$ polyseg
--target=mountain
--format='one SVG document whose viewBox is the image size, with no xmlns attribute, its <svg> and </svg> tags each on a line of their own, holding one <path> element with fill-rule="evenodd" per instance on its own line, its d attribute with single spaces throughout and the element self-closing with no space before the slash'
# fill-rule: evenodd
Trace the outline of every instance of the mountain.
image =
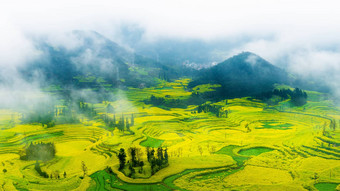
<svg viewBox="0 0 340 191">
<path fill-rule="evenodd" d="M 156 85 L 159 79 L 170 81 L 185 76 L 191 76 L 194 80 L 189 84 L 189 88 L 202 84 L 220 84 L 222 88 L 218 88 L 216 92 L 209 93 L 214 99 L 239 97 L 256 95 L 266 91 L 271 91 L 275 83 L 282 83 L 299 87 L 305 89 L 320 89 L 324 87 L 320 82 L 315 83 L 311 80 L 303 80 L 299 77 L 292 78 L 288 76 L 287 72 L 273 65 L 259 56 L 249 52 L 244 52 L 228 59 L 212 67 L 199 70 L 172 62 L 161 62 L 128 50 L 100 34 L 93 31 L 72 31 L 70 41 L 77 46 L 68 47 L 65 43 L 52 43 L 46 38 L 35 39 L 36 46 L 42 53 L 43 56 L 38 60 L 21 68 L 21 72 L 27 80 L 33 79 L 37 76 L 42 76 L 47 86 L 52 85 L 67 86 L 71 86 L 76 88 L 107 89 L 111 87 L 125 86 L 136 87 L 148 87 Z M 175 59 L 180 55 L 175 54 L 171 56 Z"/>
<path fill-rule="evenodd" d="M 134 53 L 128 50 L 98 33 L 93 31 L 73 31 L 71 35 L 73 41 L 76 41 L 79 45 L 71 48 L 61 45 L 56 45 L 45 39 L 36 40 L 37 48 L 44 54 L 43 58 L 33 63 L 22 69 L 22 72 L 26 78 L 32 78 L 37 73 L 42 74 L 49 83 L 64 85 L 74 85 L 77 87 L 98 87 L 104 82 L 113 86 L 121 85 L 138 87 L 140 84 L 152 85 L 156 83 L 155 78 L 158 78 L 162 73 L 162 76 L 177 77 L 176 70 L 152 59 Z"/>
<path fill-rule="evenodd" d="M 283 83 L 287 84 L 289 81 L 288 73 L 281 69 L 273 65 L 259 56 L 253 53 L 249 52 L 243 52 L 224 61 L 211 68 L 201 70 L 199 73 L 189 85 L 190 88 L 203 84 L 219 84 L 222 86 L 216 90 L 216 94 L 212 96 L 219 98 L 229 98 L 251 96 L 259 94 L 262 92 L 271 91 L 275 83 Z"/>
</svg>

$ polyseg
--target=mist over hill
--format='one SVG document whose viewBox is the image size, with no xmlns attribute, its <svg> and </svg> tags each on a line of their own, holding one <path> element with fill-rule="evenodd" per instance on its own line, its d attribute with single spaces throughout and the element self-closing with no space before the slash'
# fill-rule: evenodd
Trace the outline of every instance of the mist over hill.
<svg viewBox="0 0 340 191">
<path fill-rule="evenodd" d="M 28 80 L 34 77 L 34 74 L 38 73 L 44 77 L 48 83 L 55 83 L 61 85 L 75 85 L 75 87 L 99 87 L 102 82 L 110 84 L 114 87 L 121 85 L 136 87 L 143 83 L 148 86 L 156 84 L 155 78 L 162 74 L 166 74 L 168 79 L 178 77 L 176 71 L 170 66 L 165 65 L 150 58 L 137 54 L 123 47 L 94 31 L 81 31 L 77 30 L 69 33 L 69 40 L 73 42 L 71 47 L 66 44 L 53 42 L 43 38 L 35 39 L 35 43 L 38 50 L 42 52 L 42 56 L 38 59 L 24 66 L 20 70 L 26 80 Z M 79 84 L 79 78 L 86 78 L 92 76 L 102 80 L 89 81 L 86 83 Z"/>
<path fill-rule="evenodd" d="M 26 81 L 31 81 L 39 74 L 39 78 L 44 79 L 40 85 L 44 87 L 52 85 L 60 85 L 64 87 L 83 88 L 94 88 L 94 90 L 105 90 L 109 87 L 113 88 L 118 87 L 144 87 L 156 85 L 158 79 L 162 80 L 171 81 L 183 77 L 192 77 L 193 81 L 189 83 L 189 88 L 208 83 L 222 85 L 217 90 L 214 96 L 222 98 L 231 98 L 257 95 L 263 92 L 271 91 L 275 84 L 284 84 L 305 89 L 325 92 L 329 92 L 329 88 L 325 82 L 319 81 L 317 84 L 315 79 L 309 79 L 297 74 L 289 73 L 284 69 L 278 67 L 267 61 L 254 53 L 248 52 L 243 52 L 231 57 L 224 61 L 217 64 L 211 64 L 205 65 L 213 59 L 204 54 L 195 58 L 202 63 L 197 62 L 195 66 L 188 64 L 179 63 L 186 58 L 190 59 L 194 55 L 180 49 L 176 52 L 168 49 L 162 49 L 167 45 L 172 48 L 176 41 L 172 45 L 165 41 L 159 47 L 160 49 L 150 49 L 158 54 L 162 54 L 168 51 L 169 55 L 160 60 L 149 55 L 147 49 L 143 52 L 147 55 L 141 55 L 136 53 L 132 50 L 116 43 L 95 31 L 86 31 L 76 30 L 69 33 L 65 34 L 67 40 L 63 42 L 55 41 L 45 37 L 33 38 L 35 46 L 41 53 L 40 57 L 18 69 Z M 183 44 L 176 44 L 185 50 L 191 47 L 198 49 L 202 47 L 203 51 L 208 51 L 209 46 L 199 42 L 190 41 Z M 163 60 L 168 57 L 167 61 Z M 218 60 L 222 58 L 215 58 Z"/>
<path fill-rule="evenodd" d="M 339 77 L 340 66 L 339 41 L 339 12 L 333 2 L 326 3 L 301 1 L 297 2 L 267 2 L 255 3 L 251 1 L 246 3 L 237 1 L 231 2 L 179 2 L 175 1 L 161 2 L 138 2 L 125 1 L 114 5 L 109 1 L 98 3 L 83 1 L 67 2 L 63 0 L 54 2 L 19 2 L 12 0 L 2 4 L 0 21 L 2 29 L 0 36 L 0 76 L 3 92 L 14 92 L 13 87 L 23 90 L 38 89 L 50 82 L 62 84 L 75 84 L 81 76 L 89 77 L 95 73 L 99 77 L 104 78 L 105 82 L 116 86 L 123 85 L 137 87 L 142 84 L 151 85 L 155 84 L 155 77 L 170 80 L 183 76 L 198 78 L 196 69 L 210 67 L 244 51 L 253 52 L 274 65 L 285 70 L 293 80 L 296 87 L 332 93 L 336 97 L 340 96 Z M 81 86 L 98 86 L 103 85 L 82 82 Z M 12 97 L 6 93 L 5 97 Z M 147 71 L 139 68 L 148 68 Z"/>
</svg>

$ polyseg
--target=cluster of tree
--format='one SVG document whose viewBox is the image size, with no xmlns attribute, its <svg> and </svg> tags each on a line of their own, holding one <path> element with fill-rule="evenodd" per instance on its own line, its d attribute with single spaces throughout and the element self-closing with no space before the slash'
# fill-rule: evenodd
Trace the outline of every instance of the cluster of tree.
<svg viewBox="0 0 340 191">
<path fill-rule="evenodd" d="M 263 93 L 256 95 L 258 96 L 253 96 L 256 98 L 262 100 L 266 100 L 272 98 L 274 96 L 279 96 L 281 99 L 281 101 L 288 99 L 289 99 L 290 95 L 294 92 L 292 90 L 288 89 L 274 89 L 273 91 L 261 92 Z"/>
<path fill-rule="evenodd" d="M 131 146 L 128 150 L 128 154 L 130 155 L 130 160 L 126 161 L 127 156 L 124 148 L 121 148 L 119 152 L 118 157 L 120 163 L 119 168 L 120 171 L 124 171 L 122 170 L 127 167 L 129 170 L 129 174 L 126 175 L 129 177 L 134 177 L 136 172 L 135 168 L 139 168 L 138 172 L 143 174 L 143 168 L 145 164 L 142 160 L 142 156 L 143 154 L 140 148 L 132 147 Z M 156 172 L 165 167 L 168 166 L 168 156 L 167 149 L 163 149 L 162 147 L 157 148 L 157 153 L 154 152 L 156 152 L 154 148 L 150 149 L 148 146 L 146 150 L 147 159 L 150 164 L 151 170 L 151 175 L 154 175 Z"/>
<path fill-rule="evenodd" d="M 38 173 L 39 175 L 45 178 L 49 178 L 49 176 L 46 172 L 42 171 L 40 165 L 38 161 L 37 162 L 36 160 L 35 169 Z"/>
<path fill-rule="evenodd" d="M 131 119 L 129 123 L 129 119 L 122 114 L 121 118 L 118 120 L 116 120 L 116 115 L 114 114 L 112 118 L 107 115 L 108 114 L 104 114 L 100 116 L 102 117 L 101 118 L 104 122 L 106 126 L 114 129 L 117 128 L 121 131 L 128 130 L 126 131 L 130 131 L 130 127 L 134 125 L 134 117 L 132 113 L 131 115 Z M 82 101 L 79 101 L 78 104 L 79 111 L 83 114 L 92 119 L 93 118 L 97 115 L 97 113 L 94 108 L 94 107 L 89 104 Z M 106 112 L 109 113 L 113 113 L 115 112 L 114 107 L 110 104 L 108 104 L 106 108 Z"/>
<path fill-rule="evenodd" d="M 159 74 L 158 78 L 166 81 L 170 82 L 170 78 L 168 72 L 167 72 L 163 70 L 159 72 Z"/>
<path fill-rule="evenodd" d="M 72 107 L 73 106 L 69 105 L 65 107 L 56 107 L 55 110 L 55 116 L 57 120 L 57 122 L 62 124 L 69 123 L 78 123 L 79 121 L 79 120 L 75 112 L 72 112 Z"/>
<path fill-rule="evenodd" d="M 307 103 L 307 93 L 298 88 L 295 88 L 293 91 L 289 89 L 275 89 L 272 91 L 270 91 L 264 92 L 254 97 L 256 98 L 264 101 L 268 101 L 269 100 L 275 96 L 279 97 L 281 99 L 278 101 L 282 101 L 290 98 L 292 103 L 296 106 L 301 106 Z"/>
<path fill-rule="evenodd" d="M 39 175 L 45 178 L 49 178 L 53 179 L 51 178 L 60 179 L 61 177 L 61 176 L 58 170 L 54 171 L 49 174 L 41 169 L 40 164 L 37 160 L 35 164 L 35 169 Z M 63 177 L 66 178 L 67 176 L 67 174 L 64 170 Z"/>
<path fill-rule="evenodd" d="M 153 95 L 150 95 L 152 96 L 148 99 L 144 100 L 144 103 L 147 104 L 151 104 L 158 107 L 165 108 L 186 108 L 187 106 L 187 104 L 185 100 L 178 99 L 174 99 L 168 98 L 171 96 L 166 96 L 166 98 L 162 97 L 157 97 Z"/>
<path fill-rule="evenodd" d="M 209 92 L 202 93 L 194 92 L 186 99 L 173 99 L 168 95 L 164 97 L 157 97 L 153 95 L 151 95 L 151 97 L 145 100 L 144 101 L 145 104 L 151 104 L 158 107 L 165 109 L 170 108 L 187 108 L 188 105 L 199 105 L 204 103 L 208 100 L 212 101 L 216 100 L 213 93 Z"/>
<path fill-rule="evenodd" d="M 332 138 L 332 134 L 331 132 L 326 130 L 328 126 L 329 125 L 325 122 L 322 126 L 322 130 L 323 128 L 322 132 L 323 136 L 325 136 L 329 138 Z M 335 131 L 338 125 L 337 124 L 336 120 L 333 117 L 331 120 L 330 118 L 329 129 Z M 339 122 L 340 124 L 340 119 Z M 335 144 L 336 146 L 336 143 Z"/>
<path fill-rule="evenodd" d="M 210 94 L 211 96 L 210 92 L 201 93 L 197 92 L 193 92 L 191 95 L 186 101 L 188 105 L 199 105 L 204 103 L 208 100 L 211 100 L 210 97 L 211 99 Z"/>
<path fill-rule="evenodd" d="M 115 113 L 114 107 L 109 103 L 106 108 L 106 112 L 109 113 Z"/>
<path fill-rule="evenodd" d="M 36 160 L 47 161 L 53 159 L 55 156 L 56 151 L 54 143 L 41 143 L 43 142 L 35 144 L 32 143 L 27 147 L 24 149 L 24 152 L 20 153 L 20 159 L 25 160 Z"/>
<path fill-rule="evenodd" d="M 42 126 L 51 127 L 55 126 L 55 121 L 54 117 L 55 115 L 53 106 L 40 106 L 34 109 L 33 110 L 33 111 L 22 115 L 22 122 L 25 123 L 40 123 Z"/>
<path fill-rule="evenodd" d="M 298 88 L 295 88 L 291 96 L 291 100 L 294 105 L 297 106 L 301 106 L 307 103 L 307 93 Z"/>
<path fill-rule="evenodd" d="M 132 113 L 131 116 L 130 123 L 128 117 L 126 117 L 122 114 L 121 118 L 118 120 L 116 120 L 116 116 L 114 113 L 113 118 L 109 117 L 107 114 L 103 114 L 105 115 L 102 115 L 102 118 L 107 127 L 114 128 L 112 129 L 118 128 L 118 130 L 122 131 L 126 130 L 131 132 L 130 127 L 134 125 L 134 117 Z"/>
<path fill-rule="evenodd" d="M 126 156 L 125 149 L 123 148 L 121 148 L 119 152 L 118 157 L 120 165 L 119 166 L 119 170 L 123 170 L 125 166 L 126 160 Z"/>
<path fill-rule="evenodd" d="M 229 111 L 227 110 L 223 110 L 225 109 L 221 106 L 209 104 L 201 104 L 203 105 L 199 105 L 196 109 L 198 114 L 199 113 L 203 113 L 202 112 L 206 113 L 208 112 L 212 113 L 216 115 L 216 117 L 222 117 L 220 118 L 224 117 L 227 118 L 228 116 Z"/>
<path fill-rule="evenodd" d="M 162 147 L 158 147 L 156 156 L 155 157 L 155 152 L 154 148 L 150 149 L 151 148 L 147 147 L 147 157 L 149 164 L 150 162 L 151 168 L 151 174 L 154 175 L 155 173 L 163 168 L 168 166 L 168 157 L 167 148 L 163 149 Z"/>
<path fill-rule="evenodd" d="M 84 161 L 82 161 L 81 166 L 83 173 L 83 179 L 86 175 L 87 177 L 87 174 L 88 170 L 86 165 Z"/>
<path fill-rule="evenodd" d="M 119 120 L 117 119 L 115 113 L 112 118 L 108 114 L 104 114 L 99 117 L 104 121 L 104 122 L 106 126 L 112 129 L 118 128 L 121 131 L 126 131 L 124 130 L 130 131 L 130 127 L 134 125 L 134 117 L 132 113 L 130 121 L 127 117 L 122 114 L 121 118 Z M 96 116 L 97 116 L 97 112 L 94 108 L 92 104 L 92 106 L 88 103 L 83 102 L 85 101 L 80 100 L 78 103 L 79 112 L 92 119 Z M 105 109 L 107 113 L 113 113 L 115 112 L 114 107 L 110 104 L 108 104 Z"/>
<path fill-rule="evenodd" d="M 131 159 L 126 162 L 126 154 L 124 149 L 122 148 L 121 148 L 119 153 L 118 156 L 120 163 L 119 170 L 122 171 L 127 166 L 128 170 L 129 168 L 129 173 L 126 175 L 129 177 L 135 177 L 136 172 L 135 168 L 139 168 L 138 172 L 141 173 L 143 172 L 144 163 L 142 160 L 142 154 L 143 154 L 140 148 L 132 147 L 131 146 L 128 150 L 128 153 Z"/>
<path fill-rule="evenodd" d="M 92 107 L 89 103 L 85 103 L 84 101 L 78 101 L 78 106 L 79 112 L 83 114 L 89 118 L 91 119 L 94 118 L 97 114 L 97 113 L 94 108 L 92 104 Z"/>
<path fill-rule="evenodd" d="M 34 109 L 34 111 L 27 113 L 22 115 L 22 122 L 25 123 L 39 123 L 44 127 L 48 127 L 46 128 L 53 127 L 58 123 L 59 124 L 72 123 L 78 123 L 79 121 L 75 112 L 72 112 L 72 108 L 73 108 L 71 104 L 68 105 L 64 107 L 52 106 L 40 106 Z"/>
<path fill-rule="evenodd" d="M 246 131 L 247 133 L 251 132 L 251 130 L 248 123 L 245 124 Z"/>
<path fill-rule="evenodd" d="M 336 121 L 335 119 L 331 119 L 330 122 L 330 130 L 331 128 L 334 132 L 337 126 Z"/>
<path fill-rule="evenodd" d="M 144 162 L 141 160 L 142 154 L 142 152 L 140 148 L 132 147 L 131 146 L 128 150 L 128 154 L 129 153 L 131 158 L 131 162 L 128 161 L 129 165 L 130 174 L 127 176 L 131 177 L 135 177 L 134 176 L 136 172 L 134 168 L 135 167 L 140 167 L 138 172 L 140 173 L 144 172 L 143 171 Z"/>
</svg>

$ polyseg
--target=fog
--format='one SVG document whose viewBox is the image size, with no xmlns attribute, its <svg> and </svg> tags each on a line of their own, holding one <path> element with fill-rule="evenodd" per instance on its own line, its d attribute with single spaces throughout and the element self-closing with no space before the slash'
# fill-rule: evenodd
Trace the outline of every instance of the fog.
<svg viewBox="0 0 340 191">
<path fill-rule="evenodd" d="M 33 74 L 34 78 L 30 81 L 24 80 L 17 70 L 47 56 L 36 46 L 36 39 L 42 39 L 52 47 L 63 47 L 70 51 L 82 46 L 84 42 L 71 32 L 75 30 L 95 31 L 124 47 L 131 52 L 140 51 L 146 47 L 155 47 L 154 59 L 158 54 L 156 44 L 165 40 L 184 45 L 194 41 L 202 43 L 208 58 L 198 64 L 207 64 L 220 62 L 229 57 L 243 51 L 251 51 L 280 67 L 302 76 L 323 80 L 333 88 L 334 93 L 340 94 L 339 80 L 340 64 L 340 16 L 338 1 L 332 0 L 295 1 L 291 0 L 264 0 L 254 1 L 250 0 L 230 1 L 226 2 L 217 0 L 209 1 L 196 0 L 182 1 L 178 0 L 166 1 L 147 0 L 143 1 L 132 0 L 122 1 L 86 1 L 76 0 L 71 2 L 66 0 L 54 1 L 30 0 L 32 1 L 6 0 L 1 2 L 0 11 L 0 52 L 1 106 L 11 103 L 22 104 L 14 100 L 26 100 L 28 93 L 40 94 L 40 86 L 45 81 L 41 74 Z M 77 67 L 81 68 L 94 62 L 101 64 L 103 71 L 108 70 L 110 60 L 103 58 L 98 58 L 96 50 L 85 50 L 79 57 L 75 57 L 73 61 Z M 158 48 L 166 53 L 167 42 Z M 191 50 L 189 45 L 186 52 L 198 51 L 198 48 Z M 194 61 L 187 59 L 189 63 Z"/>
</svg>

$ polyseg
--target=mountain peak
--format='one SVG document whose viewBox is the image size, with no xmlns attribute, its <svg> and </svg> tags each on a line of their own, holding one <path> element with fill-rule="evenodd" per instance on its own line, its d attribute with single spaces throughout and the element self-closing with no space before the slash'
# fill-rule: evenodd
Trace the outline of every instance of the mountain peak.
<svg viewBox="0 0 340 191">
<path fill-rule="evenodd" d="M 225 97 L 240 97 L 259 94 L 259 93 L 272 90 L 274 83 L 282 83 L 287 81 L 287 73 L 283 70 L 273 65 L 264 59 L 257 55 L 253 53 L 249 52 L 243 52 L 236 55 L 213 67 L 208 69 L 201 72 L 200 76 L 191 83 L 191 87 L 202 84 L 208 83 L 219 84 L 221 85 L 220 96 Z"/>
<path fill-rule="evenodd" d="M 234 56 L 257 56 L 260 57 L 258 55 L 252 52 L 246 51 L 244 51 Z"/>
<path fill-rule="evenodd" d="M 228 59 L 221 63 L 223 65 L 237 65 L 247 67 L 245 66 L 250 66 L 255 67 L 253 66 L 260 67 L 274 67 L 274 66 L 263 58 L 254 53 L 250 52 L 242 52 Z"/>
</svg>

